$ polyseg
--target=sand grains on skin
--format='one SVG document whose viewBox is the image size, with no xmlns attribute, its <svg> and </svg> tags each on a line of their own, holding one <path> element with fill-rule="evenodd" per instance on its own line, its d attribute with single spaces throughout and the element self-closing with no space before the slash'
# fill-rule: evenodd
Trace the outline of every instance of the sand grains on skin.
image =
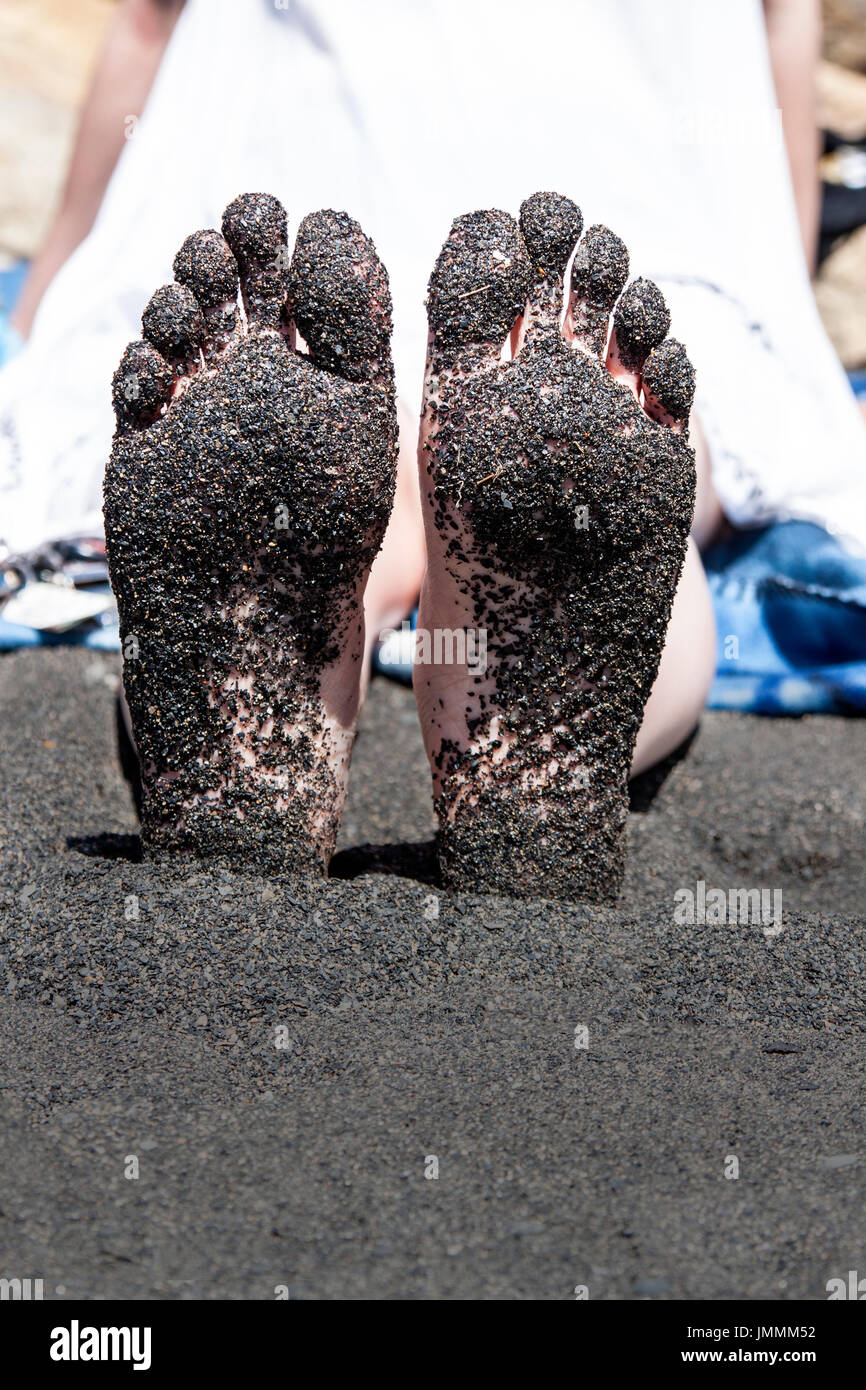
<svg viewBox="0 0 866 1390">
<path fill-rule="evenodd" d="M 614 900 L 623 874 L 628 767 L 642 712 L 656 674 L 688 537 L 694 501 L 694 458 L 685 430 L 695 379 L 682 346 L 666 336 L 669 320 L 661 293 L 646 280 L 627 286 L 628 258 L 624 244 L 604 226 L 582 230 L 582 215 L 570 200 L 545 192 L 524 202 L 519 225 L 504 211 L 478 212 L 456 219 L 431 276 L 428 300 L 430 339 L 420 462 L 430 564 L 418 621 L 425 630 L 459 625 L 487 631 L 488 663 L 484 674 L 416 667 L 415 684 L 433 775 L 443 881 L 456 888 L 530 896 Z M 502 361 L 502 345 L 522 319 L 514 360 Z M 565 270 L 576 243 L 564 324 Z"/>
<path fill-rule="evenodd" d="M 390 514 L 396 463 L 397 426 L 390 352 L 391 308 L 387 277 L 368 238 L 347 214 L 324 210 L 304 218 L 290 259 L 284 210 L 274 197 L 243 194 L 225 210 L 222 232 L 200 231 L 187 238 L 175 261 L 176 283 L 156 291 L 142 318 L 144 341 L 128 347 L 112 383 L 118 426 L 104 488 L 107 550 L 120 616 L 125 690 L 143 774 L 142 838 L 148 853 L 188 851 L 274 871 L 325 872 L 340 823 L 359 702 L 363 588 Z M 305 355 L 294 350 L 296 327 L 309 347 Z"/>
</svg>

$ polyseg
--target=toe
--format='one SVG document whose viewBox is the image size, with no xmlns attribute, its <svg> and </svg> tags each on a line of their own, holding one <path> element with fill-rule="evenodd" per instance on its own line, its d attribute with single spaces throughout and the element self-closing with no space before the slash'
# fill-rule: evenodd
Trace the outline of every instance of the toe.
<svg viewBox="0 0 866 1390">
<path fill-rule="evenodd" d="M 158 289 L 151 298 L 142 317 L 142 334 L 174 368 L 176 373 L 190 374 L 197 368 L 204 327 L 202 313 L 197 300 L 190 290 L 181 285 L 173 284 Z"/>
<path fill-rule="evenodd" d="M 328 209 L 308 215 L 300 224 L 291 263 L 290 296 L 292 318 L 307 344 L 310 356 L 317 366 L 355 381 L 376 381 L 389 386 L 393 380 L 390 350 L 391 326 L 391 299 L 388 278 L 370 238 L 348 214 Z"/>
<path fill-rule="evenodd" d="M 674 338 L 668 338 L 651 352 L 643 368 L 644 404 L 647 413 L 651 418 L 682 431 L 687 425 L 695 390 L 695 373 L 684 346 Z"/>
<path fill-rule="evenodd" d="M 571 200 L 556 193 L 541 192 L 534 194 L 522 204 L 520 211 L 520 227 L 531 264 L 529 303 L 532 316 L 536 321 L 546 320 L 558 323 L 562 308 L 565 270 L 581 234 L 583 223 L 581 211 Z"/>
<path fill-rule="evenodd" d="M 607 341 L 610 313 L 627 279 L 629 263 L 628 253 L 623 241 L 605 226 L 596 225 L 587 229 L 577 247 L 571 271 L 571 315 L 574 340 L 578 346 L 598 356 L 603 355 Z"/>
<path fill-rule="evenodd" d="M 281 329 L 287 295 L 289 262 L 287 244 L 287 217 L 282 204 L 274 197 L 264 194 L 243 194 L 225 208 L 221 228 L 238 265 L 243 300 L 249 325 L 255 328 Z"/>
<path fill-rule="evenodd" d="M 662 293 L 653 282 L 642 278 L 634 281 L 625 289 L 616 306 L 606 366 L 614 378 L 629 386 L 635 395 L 639 395 L 641 374 L 645 362 L 651 351 L 662 343 L 670 327 L 670 315 Z"/>
<path fill-rule="evenodd" d="M 157 350 L 147 342 L 134 342 L 127 347 L 112 381 L 112 398 L 119 431 L 144 427 L 155 419 L 170 396 L 175 377 L 173 369 Z"/>
<path fill-rule="evenodd" d="M 506 212 L 491 210 L 471 213 L 456 219 L 434 267 L 428 287 L 427 313 L 434 344 L 439 351 L 470 345 L 482 345 L 497 355 L 516 320 L 525 308 L 531 276 L 530 264 L 516 222 Z"/>
<path fill-rule="evenodd" d="M 206 362 L 218 356 L 239 332 L 239 317 L 237 305 L 238 283 L 237 263 L 223 236 L 215 230 L 201 230 L 186 239 L 177 254 L 173 267 L 176 280 L 195 295 L 202 312 L 204 323 L 203 350 Z"/>
</svg>

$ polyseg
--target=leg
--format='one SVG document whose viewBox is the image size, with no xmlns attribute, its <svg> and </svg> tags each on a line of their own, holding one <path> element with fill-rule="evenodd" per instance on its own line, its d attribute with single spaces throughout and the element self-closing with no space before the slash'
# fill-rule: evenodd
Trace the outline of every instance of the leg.
<svg viewBox="0 0 866 1390">
<path fill-rule="evenodd" d="M 62 199 L 47 238 L 32 265 L 12 318 L 13 325 L 23 337 L 28 337 L 41 297 L 63 264 L 91 230 L 111 176 L 125 144 L 128 117 L 141 115 L 184 0 L 122 0 L 113 18 L 82 111 Z"/>
<path fill-rule="evenodd" d="M 724 513 L 713 486 L 711 464 L 708 445 L 698 418 L 693 416 L 690 426 L 690 442 L 695 452 L 696 484 L 695 508 L 691 532 L 693 538 L 699 550 L 703 551 L 714 541 L 725 522 Z"/>
<path fill-rule="evenodd" d="M 698 724 L 714 674 L 716 652 L 714 615 L 706 578 L 694 539 L 690 539 L 672 610 L 657 676 L 646 704 L 632 757 L 630 775 L 634 777 L 653 766 L 676 749 Z"/>
<path fill-rule="evenodd" d="M 764 0 L 769 56 L 778 104 L 780 108 L 805 261 L 810 275 L 815 273 L 820 219 L 820 183 L 818 169 L 821 147 L 816 98 L 816 76 L 822 48 L 822 18 L 820 0 Z"/>
<path fill-rule="evenodd" d="M 417 469 L 418 417 L 399 399 L 397 407 L 400 440 L 394 506 L 381 548 L 373 564 L 364 599 L 366 638 L 364 685 L 368 682 L 371 655 L 383 630 L 397 627 L 417 601 L 423 578 L 426 560 L 423 523 Z"/>
<path fill-rule="evenodd" d="M 725 518 L 712 485 L 709 451 L 698 418 L 692 417 L 689 437 L 695 451 L 696 495 L 691 535 L 671 614 L 658 674 L 647 702 L 632 758 L 631 777 L 640 774 L 674 751 L 698 724 L 715 671 L 716 652 L 714 612 L 699 552 L 713 540 Z"/>
</svg>

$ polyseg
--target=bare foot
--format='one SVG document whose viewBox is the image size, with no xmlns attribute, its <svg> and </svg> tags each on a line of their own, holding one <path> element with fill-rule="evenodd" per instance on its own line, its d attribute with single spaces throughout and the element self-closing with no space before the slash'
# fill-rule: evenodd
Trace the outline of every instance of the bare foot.
<svg viewBox="0 0 866 1390">
<path fill-rule="evenodd" d="M 149 852 L 187 850 L 269 869 L 325 871 L 340 823 L 358 710 L 364 640 L 362 600 L 369 570 L 385 530 L 393 495 L 397 432 L 390 350 L 390 297 L 387 278 L 369 239 L 348 215 L 325 210 L 303 219 L 290 263 L 284 209 L 267 195 L 243 195 L 226 208 L 222 232 L 200 231 L 186 240 L 175 261 L 176 284 L 157 290 L 143 316 L 144 340 L 127 348 L 113 383 L 118 427 L 104 488 L 107 549 L 120 614 L 125 689 L 142 768 L 142 837 Z M 308 355 L 295 351 L 295 324 L 309 346 Z"/>
<path fill-rule="evenodd" d="M 624 290 L 629 260 L 623 243 L 603 226 L 586 230 L 575 254 L 568 311 L 563 322 L 564 272 L 583 225 L 577 206 L 556 194 L 536 194 L 522 206 L 520 227 L 503 212 L 477 212 L 456 220 L 431 277 L 428 304 L 431 335 L 420 456 L 429 565 L 417 624 L 423 633 L 463 631 L 476 658 L 486 638 L 486 670 L 467 660 L 415 666 L 415 690 L 433 776 L 442 877 L 455 888 L 532 896 L 613 900 L 623 870 L 628 768 L 642 713 L 657 670 L 688 536 L 694 501 L 694 457 L 684 432 L 693 395 L 693 372 L 681 344 L 665 337 L 670 321 L 659 289 L 640 279 Z M 509 333 L 517 350 L 513 361 L 501 360 Z"/>
</svg>

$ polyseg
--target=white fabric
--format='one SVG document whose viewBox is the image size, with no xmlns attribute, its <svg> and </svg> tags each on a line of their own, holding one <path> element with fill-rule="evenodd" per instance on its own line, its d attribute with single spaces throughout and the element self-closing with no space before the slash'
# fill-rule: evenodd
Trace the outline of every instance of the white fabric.
<svg viewBox="0 0 866 1390">
<path fill-rule="evenodd" d="M 426 328 L 423 305 L 427 276 L 453 216 L 484 205 L 517 211 L 523 198 L 537 189 L 556 189 L 577 199 L 587 222 L 609 223 L 632 249 L 632 272 L 659 279 L 672 308 L 673 332 L 685 341 L 698 370 L 698 408 L 712 447 L 716 487 L 731 519 L 742 524 L 793 516 L 811 518 L 866 548 L 866 434 L 843 373 L 817 317 L 801 257 L 791 190 L 774 102 L 759 0 L 728 0 L 724 6 L 686 0 L 309 0 L 188 0 L 141 121 L 125 148 L 93 231 L 46 293 L 28 347 L 0 376 L 0 536 L 16 547 L 100 525 L 102 468 L 112 440 L 109 379 L 153 289 L 171 279 L 173 253 L 190 230 L 219 224 L 223 206 L 240 191 L 272 191 L 287 205 L 292 229 L 303 214 L 323 205 L 347 209 L 372 235 L 390 275 L 395 304 L 395 352 L 400 392 L 414 408 L 420 396 Z"/>
</svg>

